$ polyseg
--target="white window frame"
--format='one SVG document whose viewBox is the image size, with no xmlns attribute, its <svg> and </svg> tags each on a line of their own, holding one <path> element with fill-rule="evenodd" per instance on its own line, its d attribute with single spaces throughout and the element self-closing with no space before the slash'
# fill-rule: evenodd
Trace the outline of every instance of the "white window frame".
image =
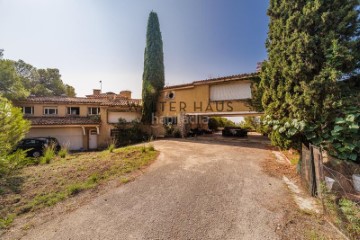
<svg viewBox="0 0 360 240">
<path fill-rule="evenodd" d="M 100 115 L 100 108 L 98 107 L 88 107 L 88 115 Z M 96 109 L 96 113 L 93 112 L 94 109 Z"/>
<path fill-rule="evenodd" d="M 58 113 L 58 107 L 44 107 L 43 114 L 46 115 L 57 115 Z M 49 113 L 49 110 L 54 110 L 54 113 Z"/>
<path fill-rule="evenodd" d="M 75 106 L 71 107 L 67 107 L 67 115 L 71 115 L 76 116 L 80 115 L 80 107 L 76 107 Z M 74 113 L 76 114 L 72 113 L 72 109 L 74 109 L 75 110 L 76 108 L 76 112 L 78 109 L 78 114 Z"/>
<path fill-rule="evenodd" d="M 22 109 L 24 115 L 33 115 L 34 113 L 34 107 L 32 106 L 23 106 Z M 26 113 L 25 109 L 27 108 L 30 108 L 31 109 L 30 113 Z"/>
</svg>

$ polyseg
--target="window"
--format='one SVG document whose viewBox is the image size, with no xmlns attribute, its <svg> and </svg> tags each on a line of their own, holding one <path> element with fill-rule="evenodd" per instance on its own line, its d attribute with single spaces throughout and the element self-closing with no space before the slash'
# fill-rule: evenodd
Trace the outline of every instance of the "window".
<svg viewBox="0 0 360 240">
<path fill-rule="evenodd" d="M 58 110 L 57 107 L 44 107 L 44 115 L 56 115 L 58 114 Z"/>
<path fill-rule="evenodd" d="M 100 108 L 96 107 L 89 107 L 88 110 L 88 115 L 99 115 L 100 113 Z"/>
<path fill-rule="evenodd" d="M 163 124 L 166 125 L 170 124 L 173 125 L 177 125 L 177 117 L 163 117 Z"/>
<path fill-rule="evenodd" d="M 29 115 L 33 115 L 34 113 L 34 107 L 30 107 L 26 106 L 27 107 L 22 107 L 23 114 Z"/>
<path fill-rule="evenodd" d="M 248 99 L 252 97 L 251 92 L 251 83 L 247 82 L 236 82 L 238 83 L 221 84 L 210 86 L 210 100 L 213 101 L 237 100 Z"/>
<path fill-rule="evenodd" d="M 67 114 L 70 115 L 80 115 L 80 108 L 78 107 L 68 107 L 67 110 Z"/>
</svg>

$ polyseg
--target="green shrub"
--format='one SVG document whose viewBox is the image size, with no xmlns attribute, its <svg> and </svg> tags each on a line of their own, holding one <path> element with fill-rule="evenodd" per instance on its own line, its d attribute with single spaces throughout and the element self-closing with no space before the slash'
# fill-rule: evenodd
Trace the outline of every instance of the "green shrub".
<svg viewBox="0 0 360 240">
<path fill-rule="evenodd" d="M 169 124 L 164 124 L 164 126 L 167 138 L 168 137 L 172 137 L 174 133 L 175 129 L 172 123 L 167 123 Z"/>
<path fill-rule="evenodd" d="M 15 217 L 15 215 L 13 214 L 11 214 L 9 215 L 4 218 L 0 218 L 0 229 L 4 229 L 10 226 L 13 221 Z"/>
<path fill-rule="evenodd" d="M 248 116 L 246 117 L 245 117 L 243 122 L 240 123 L 240 127 L 251 131 L 255 131 L 260 132 L 261 125 L 260 123 L 260 119 L 258 117 L 254 117 Z"/>
<path fill-rule="evenodd" d="M 41 157 L 40 158 L 40 163 L 43 164 L 49 164 L 55 157 L 56 156 L 55 147 L 54 145 L 50 145 L 46 147 L 43 152 L 43 156 Z"/>
<path fill-rule="evenodd" d="M 174 133 L 174 137 L 177 138 L 181 138 L 181 131 L 178 129 L 176 129 Z"/>
<path fill-rule="evenodd" d="M 108 150 L 111 154 L 113 152 L 115 148 L 115 144 L 113 143 L 111 143 L 108 147 L 107 151 Z"/>
<path fill-rule="evenodd" d="M 135 120 L 131 122 L 128 122 L 124 119 L 120 118 L 119 121 L 116 126 L 117 133 L 115 137 L 116 144 L 114 145 L 119 146 L 125 146 L 142 142 L 148 141 L 149 137 L 149 135 L 143 131 L 142 131 L 141 127 L 141 123 L 139 121 Z"/>
<path fill-rule="evenodd" d="M 153 144 L 149 144 L 148 149 L 150 151 L 155 151 L 155 146 L 154 148 Z"/>
<path fill-rule="evenodd" d="M 23 156 L 19 158 L 20 154 L 18 152 L 14 154 L 12 152 L 15 147 L 18 143 L 26 134 L 30 127 L 30 122 L 24 119 L 22 113 L 21 109 L 14 107 L 10 101 L 0 96 L 0 161 L 0 178 L 5 174 L 6 174 L 15 166 L 20 166 L 24 160 Z"/>
<path fill-rule="evenodd" d="M 209 129 L 216 131 L 220 128 L 227 127 L 235 126 L 236 124 L 230 120 L 227 119 L 222 117 L 210 117 L 209 120 L 208 125 Z"/>
<path fill-rule="evenodd" d="M 70 195 L 76 195 L 85 189 L 83 185 L 81 184 L 74 184 L 72 185 L 71 185 L 67 188 L 69 196 Z"/>
<path fill-rule="evenodd" d="M 345 218 L 348 223 L 346 225 L 346 230 L 352 235 L 357 236 L 355 237 L 360 237 L 360 206 L 359 206 L 355 203 L 347 199 L 343 198 L 339 200 L 339 205 L 341 210 Z"/>
<path fill-rule="evenodd" d="M 61 158 L 65 158 L 68 154 L 68 149 L 64 147 L 62 147 L 58 153 L 58 156 Z"/>
</svg>

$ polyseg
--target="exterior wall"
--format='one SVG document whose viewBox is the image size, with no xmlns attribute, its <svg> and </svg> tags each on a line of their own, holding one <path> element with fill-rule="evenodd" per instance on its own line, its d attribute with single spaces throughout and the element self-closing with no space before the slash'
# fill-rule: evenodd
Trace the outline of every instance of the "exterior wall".
<svg viewBox="0 0 360 240">
<path fill-rule="evenodd" d="M 236 100 L 212 101 L 210 99 L 210 84 L 205 84 L 203 85 L 199 85 L 191 86 L 180 88 L 170 88 L 163 90 L 160 96 L 158 105 L 157 106 L 157 116 L 160 117 L 164 116 L 169 117 L 174 116 L 178 116 L 181 112 L 186 113 L 200 113 L 223 112 L 237 112 L 250 111 L 247 101 L 247 99 Z M 171 91 L 174 95 L 173 99 L 165 98 Z M 251 81 L 238 80 L 240 81 L 232 81 L 231 84 L 238 82 L 243 82 L 248 83 Z M 243 91 L 250 91 L 250 89 L 246 89 Z M 245 83 L 244 87 L 249 87 Z"/>
<path fill-rule="evenodd" d="M 80 109 L 80 114 L 75 116 L 85 117 L 88 116 L 88 108 L 91 107 L 95 108 L 100 106 L 92 105 L 82 105 L 76 104 L 72 105 L 66 104 L 67 105 L 53 104 L 43 104 L 36 103 L 32 104 L 22 104 L 22 106 L 30 107 L 34 107 L 34 114 L 30 116 L 34 116 L 39 117 L 44 116 L 44 107 L 57 107 L 58 111 L 58 114 L 54 116 L 64 117 L 67 116 L 73 116 L 67 114 L 67 108 L 70 107 L 79 107 Z"/>
<path fill-rule="evenodd" d="M 111 129 L 115 128 L 115 123 L 110 123 L 108 117 L 108 111 L 123 111 L 118 113 L 118 117 L 129 118 L 140 118 L 142 113 L 138 111 L 136 112 L 126 109 L 121 109 L 117 107 L 100 106 L 92 105 L 86 105 L 84 104 L 80 105 L 56 104 L 30 103 L 25 103 L 20 105 L 23 107 L 34 107 L 33 114 L 28 116 L 39 117 L 44 117 L 43 111 L 44 107 L 57 107 L 58 111 L 58 115 L 50 115 L 48 116 L 59 117 L 74 116 L 67 114 L 67 107 L 80 107 L 80 114 L 75 116 L 84 117 L 88 117 L 88 107 L 100 107 L 100 116 L 101 122 L 98 124 L 99 132 L 97 139 L 98 148 L 104 148 L 108 146 L 111 142 Z M 56 138 L 64 145 L 68 144 L 70 139 L 74 140 L 74 137 L 71 137 L 71 129 L 74 129 L 74 127 L 68 126 L 57 126 L 46 125 L 42 126 L 33 126 L 27 136 L 28 137 L 38 137 L 51 136 Z M 77 137 L 75 147 L 70 147 L 71 150 L 80 150 L 80 148 L 85 149 L 89 149 L 89 131 L 97 129 L 95 127 L 83 126 L 85 130 L 85 136 L 83 133 L 81 137 Z M 78 126 L 78 131 L 83 131 L 82 126 Z"/>
</svg>

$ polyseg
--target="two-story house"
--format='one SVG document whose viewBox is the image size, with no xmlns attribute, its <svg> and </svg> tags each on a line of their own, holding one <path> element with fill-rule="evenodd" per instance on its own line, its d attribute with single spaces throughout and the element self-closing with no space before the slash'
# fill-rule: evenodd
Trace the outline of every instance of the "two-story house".
<svg viewBox="0 0 360 240">
<path fill-rule="evenodd" d="M 112 131 L 119 118 L 123 118 L 130 122 L 140 118 L 141 114 L 141 100 L 137 99 L 131 99 L 131 91 L 121 91 L 119 95 L 112 92 L 103 93 L 99 90 L 94 90 L 93 94 L 85 97 L 35 97 L 31 96 L 25 100 L 13 102 L 15 105 L 22 108 L 25 118 L 31 121 L 31 128 L 26 137 L 45 137 L 49 136 L 57 138 L 61 144 L 66 146 L 71 150 L 94 149 L 107 146 L 111 140 Z"/>
</svg>

